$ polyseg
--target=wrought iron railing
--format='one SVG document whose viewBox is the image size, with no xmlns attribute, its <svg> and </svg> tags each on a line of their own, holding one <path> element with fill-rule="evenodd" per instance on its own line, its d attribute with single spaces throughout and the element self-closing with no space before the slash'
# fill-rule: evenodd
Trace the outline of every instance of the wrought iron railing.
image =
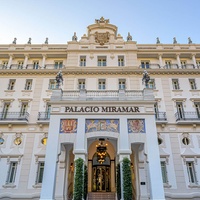
<svg viewBox="0 0 200 200">
<path fill-rule="evenodd" d="M 138 67 L 144 69 L 156 69 L 160 68 L 160 65 L 158 64 L 142 64 Z"/>
<path fill-rule="evenodd" d="M 176 121 L 181 121 L 184 120 L 182 121 L 193 120 L 200 120 L 200 114 L 199 114 L 196 112 L 176 112 L 175 115 Z"/>
<path fill-rule="evenodd" d="M 0 112 L 0 120 L 2 121 L 6 120 L 5 121 L 13 120 L 22 121 L 28 121 L 29 115 L 29 113 L 27 112 Z"/>
<path fill-rule="evenodd" d="M 156 112 L 155 115 L 156 121 L 166 121 L 167 120 L 166 113 L 167 112 Z"/>
<path fill-rule="evenodd" d="M 38 115 L 38 120 L 49 120 L 50 118 L 50 112 L 39 112 Z"/>
<path fill-rule="evenodd" d="M 60 65 L 50 64 L 46 64 L 44 68 L 47 69 L 62 69 L 66 66 L 62 65 L 64 64 Z"/>
</svg>

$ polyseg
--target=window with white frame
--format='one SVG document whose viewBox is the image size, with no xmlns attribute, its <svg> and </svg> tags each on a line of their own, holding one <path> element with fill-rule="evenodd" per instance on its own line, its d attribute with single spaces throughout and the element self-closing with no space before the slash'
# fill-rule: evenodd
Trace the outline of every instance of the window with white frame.
<svg viewBox="0 0 200 200">
<path fill-rule="evenodd" d="M 165 68 L 170 69 L 171 67 L 171 61 L 170 60 L 166 60 L 165 63 Z"/>
<path fill-rule="evenodd" d="M 12 161 L 11 160 L 9 167 L 7 178 L 6 180 L 6 184 L 10 184 L 15 182 L 15 180 L 17 169 L 17 164 L 19 163 Z"/>
<path fill-rule="evenodd" d="M 149 69 L 150 67 L 150 62 L 148 61 L 141 61 L 141 68 L 145 69 Z"/>
<path fill-rule="evenodd" d="M 63 61 L 55 61 L 54 65 L 54 69 L 59 69 L 63 68 Z"/>
<path fill-rule="evenodd" d="M 118 66 L 124 66 L 124 56 L 118 56 Z"/>
<path fill-rule="evenodd" d="M 155 79 L 150 79 L 148 83 L 149 88 L 155 89 L 156 88 L 155 83 Z"/>
<path fill-rule="evenodd" d="M 179 90 L 180 89 L 179 84 L 179 83 L 178 79 L 172 79 L 172 85 L 174 90 Z"/>
<path fill-rule="evenodd" d="M 28 102 L 22 102 L 21 105 L 20 116 L 22 116 L 26 115 L 26 114 L 28 107 Z"/>
<path fill-rule="evenodd" d="M 197 184 L 197 180 L 196 173 L 194 165 L 194 162 L 192 161 L 186 161 L 187 172 L 189 181 L 189 183 L 193 184 Z"/>
<path fill-rule="evenodd" d="M 168 177 L 167 172 L 166 161 L 162 161 L 160 162 L 161 164 L 161 171 L 162 175 L 163 183 L 168 184 Z"/>
<path fill-rule="evenodd" d="M 198 89 L 196 87 L 196 84 L 195 79 L 189 79 L 190 86 L 192 90 Z"/>
<path fill-rule="evenodd" d="M 46 112 L 45 118 L 49 119 L 50 117 L 51 110 L 51 106 L 48 102 L 46 105 L 46 110 L 45 114 Z"/>
<path fill-rule="evenodd" d="M 56 80 L 55 79 L 51 79 L 50 78 L 49 83 L 48 89 L 51 90 L 56 88 Z"/>
<path fill-rule="evenodd" d="M 107 63 L 106 56 L 98 56 L 98 64 L 96 65 L 101 66 L 107 66 Z"/>
<path fill-rule="evenodd" d="M 200 102 L 194 102 L 194 105 L 196 110 L 197 118 L 199 118 L 200 120 Z"/>
<path fill-rule="evenodd" d="M 18 61 L 17 68 L 19 69 L 23 69 L 23 66 L 24 62 L 22 61 Z"/>
<path fill-rule="evenodd" d="M 37 184 L 41 184 L 43 179 L 44 169 L 44 165 L 45 165 L 44 161 L 39 161 L 38 164 L 37 172 L 36 176 L 36 180 L 35 183 Z"/>
<path fill-rule="evenodd" d="M 85 89 L 85 79 L 79 79 L 78 82 L 78 89 Z"/>
<path fill-rule="evenodd" d="M 27 79 L 26 81 L 24 90 L 31 90 L 32 88 L 32 79 Z"/>
<path fill-rule="evenodd" d="M 186 68 L 186 66 L 187 62 L 185 61 L 181 61 L 181 66 L 182 68 Z"/>
<path fill-rule="evenodd" d="M 103 90 L 107 89 L 106 88 L 106 83 L 105 79 L 99 79 L 98 84 L 98 89 Z"/>
<path fill-rule="evenodd" d="M 196 61 L 197 67 L 200 67 L 200 60 L 198 60 Z"/>
<path fill-rule="evenodd" d="M 2 68 L 5 69 L 7 68 L 8 62 L 9 61 L 3 61 L 2 64 Z"/>
<path fill-rule="evenodd" d="M 8 90 L 14 90 L 14 86 L 16 81 L 16 79 L 10 79 L 9 82 L 8 86 Z"/>
<path fill-rule="evenodd" d="M 4 102 L 3 110 L 1 118 L 4 119 L 6 119 L 7 118 L 9 114 L 10 102 Z"/>
<path fill-rule="evenodd" d="M 80 66 L 86 66 L 86 56 L 80 56 Z"/>
<path fill-rule="evenodd" d="M 39 67 L 39 61 L 34 61 L 33 64 L 33 69 L 38 69 Z"/>
<path fill-rule="evenodd" d="M 118 86 L 119 84 L 119 89 L 124 90 L 126 89 L 126 80 L 124 79 L 119 79 Z"/>
<path fill-rule="evenodd" d="M 185 114 L 183 104 L 182 102 L 176 102 L 177 114 L 178 119 L 184 119 L 185 118 Z"/>
</svg>

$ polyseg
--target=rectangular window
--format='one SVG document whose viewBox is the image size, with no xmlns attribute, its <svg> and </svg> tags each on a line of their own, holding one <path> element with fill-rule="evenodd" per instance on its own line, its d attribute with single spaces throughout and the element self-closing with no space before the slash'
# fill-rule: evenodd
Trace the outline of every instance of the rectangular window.
<svg viewBox="0 0 200 200">
<path fill-rule="evenodd" d="M 6 119 L 7 118 L 10 105 L 10 102 L 5 102 L 4 105 L 2 115 L 1 117 L 4 119 Z"/>
<path fill-rule="evenodd" d="M 63 68 L 63 62 L 61 61 L 56 61 L 54 64 L 54 69 L 59 69 Z"/>
<path fill-rule="evenodd" d="M 23 69 L 23 61 L 18 61 L 17 68 L 19 69 Z"/>
<path fill-rule="evenodd" d="M 33 69 L 38 69 L 39 67 L 39 61 L 34 61 L 33 64 Z"/>
<path fill-rule="evenodd" d="M 181 66 L 182 68 L 186 68 L 186 66 L 187 62 L 185 61 L 181 61 Z"/>
<path fill-rule="evenodd" d="M 189 79 L 190 86 L 192 90 L 198 89 L 196 87 L 196 84 L 195 79 Z"/>
<path fill-rule="evenodd" d="M 20 115 L 21 116 L 27 115 L 26 114 L 28 107 L 28 102 L 22 102 L 21 106 Z"/>
<path fill-rule="evenodd" d="M 42 161 L 38 163 L 38 166 L 36 180 L 36 184 L 38 184 L 42 183 L 44 170 L 44 161 L 43 163 Z"/>
<path fill-rule="evenodd" d="M 126 80 L 124 79 L 119 79 L 119 84 L 118 82 L 119 88 L 119 89 L 124 90 L 125 90 L 126 86 Z"/>
<path fill-rule="evenodd" d="M 175 90 L 179 90 L 180 89 L 179 84 L 179 83 L 178 79 L 172 79 L 172 83 L 174 91 Z"/>
<path fill-rule="evenodd" d="M 8 61 L 3 61 L 2 64 L 2 68 L 5 69 L 6 69 L 8 65 Z"/>
<path fill-rule="evenodd" d="M 103 90 L 107 89 L 106 88 L 106 83 L 105 79 L 100 79 L 98 82 L 98 89 Z"/>
<path fill-rule="evenodd" d="M 54 79 L 50 79 L 49 81 L 49 85 L 50 86 L 47 88 L 51 90 L 56 88 L 56 80 Z"/>
<path fill-rule="evenodd" d="M 118 56 L 118 66 L 124 66 L 124 56 Z"/>
<path fill-rule="evenodd" d="M 158 104 L 157 101 L 154 105 L 155 118 L 158 119 L 159 119 L 159 113 Z"/>
<path fill-rule="evenodd" d="M 195 102 L 194 105 L 196 110 L 197 118 L 200 118 L 200 102 Z"/>
<path fill-rule="evenodd" d="M 148 84 L 149 86 L 149 88 L 155 89 L 156 88 L 155 85 L 155 80 L 154 79 L 150 79 Z"/>
<path fill-rule="evenodd" d="M 25 84 L 25 88 L 23 89 L 27 90 L 31 90 L 32 86 L 32 79 L 27 79 Z"/>
<path fill-rule="evenodd" d="M 194 166 L 194 162 L 186 162 L 187 170 L 189 181 L 190 183 L 194 183 L 197 184 L 197 180 Z"/>
<path fill-rule="evenodd" d="M 162 175 L 163 183 L 168 183 L 167 170 L 166 166 L 166 162 L 165 161 L 161 161 L 161 171 Z"/>
<path fill-rule="evenodd" d="M 178 117 L 180 119 L 184 119 L 185 117 L 184 109 L 183 108 L 183 103 L 181 102 L 177 102 L 176 105 Z"/>
<path fill-rule="evenodd" d="M 48 120 L 50 118 L 51 108 L 51 106 L 52 105 L 48 104 L 46 106 L 46 116 L 45 116 Z"/>
<path fill-rule="evenodd" d="M 86 56 L 81 56 L 80 59 L 80 66 L 86 66 Z"/>
<path fill-rule="evenodd" d="M 197 67 L 200 67 L 200 61 L 198 60 L 196 61 Z"/>
<path fill-rule="evenodd" d="M 141 68 L 145 69 L 149 69 L 150 68 L 150 64 L 149 61 L 141 61 Z"/>
<path fill-rule="evenodd" d="M 9 81 L 8 90 L 14 90 L 14 86 L 16 81 L 16 79 L 10 79 Z"/>
<path fill-rule="evenodd" d="M 167 60 L 169 61 L 165 61 L 165 68 L 170 69 L 171 67 L 171 61 Z"/>
<path fill-rule="evenodd" d="M 15 181 L 16 174 L 17 168 L 17 162 L 10 162 L 10 164 L 7 178 L 6 182 L 7 184 L 12 183 L 16 182 Z"/>
<path fill-rule="evenodd" d="M 106 57 L 107 56 L 98 56 L 98 66 L 107 66 Z"/>
<path fill-rule="evenodd" d="M 85 79 L 79 79 L 78 82 L 78 89 L 85 89 Z"/>
</svg>

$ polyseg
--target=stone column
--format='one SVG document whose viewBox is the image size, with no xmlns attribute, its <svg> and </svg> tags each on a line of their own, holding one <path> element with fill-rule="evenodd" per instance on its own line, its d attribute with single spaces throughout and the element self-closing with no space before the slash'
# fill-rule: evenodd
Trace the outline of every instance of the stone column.
<svg viewBox="0 0 200 200">
<path fill-rule="evenodd" d="M 192 54 L 192 58 L 195 69 L 197 67 L 196 58 L 195 59 L 196 54 Z"/>
<path fill-rule="evenodd" d="M 161 69 L 163 67 L 162 54 L 159 54 L 159 62 Z"/>
<path fill-rule="evenodd" d="M 10 68 L 11 64 L 12 64 L 13 54 L 9 54 L 9 59 L 8 63 L 7 68 Z"/>
<path fill-rule="evenodd" d="M 154 115 L 147 115 L 146 120 L 145 118 L 146 136 L 146 149 L 148 166 L 149 170 L 150 192 L 150 199 L 153 200 L 165 200 L 164 190 L 163 185 L 161 170 L 160 160 L 159 149 L 157 139 L 157 133 L 155 119 Z"/>
<path fill-rule="evenodd" d="M 41 67 L 42 69 L 45 68 L 46 55 L 47 54 L 42 54 L 43 58 L 42 59 L 42 66 Z"/>
<path fill-rule="evenodd" d="M 40 200 L 54 200 L 55 198 L 55 187 L 56 183 L 57 165 L 58 156 L 59 144 L 59 133 L 60 119 L 57 117 L 59 116 L 51 115 L 50 119 L 50 123 L 48 137 L 47 145 L 46 150 L 45 165 L 43 179 L 41 193 Z"/>
<path fill-rule="evenodd" d="M 23 67 L 24 70 L 26 68 L 29 56 L 27 53 L 25 56 Z"/>
<path fill-rule="evenodd" d="M 177 59 L 178 67 L 181 67 L 180 57 L 179 56 L 181 55 L 177 54 L 176 53 Z"/>
</svg>

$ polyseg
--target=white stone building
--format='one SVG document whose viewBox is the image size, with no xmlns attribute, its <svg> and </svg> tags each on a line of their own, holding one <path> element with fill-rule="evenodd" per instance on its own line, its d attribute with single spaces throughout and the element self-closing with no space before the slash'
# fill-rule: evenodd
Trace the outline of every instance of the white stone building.
<svg viewBox="0 0 200 200">
<path fill-rule="evenodd" d="M 137 44 L 129 33 L 126 40 L 117 32 L 117 26 L 110 24 L 108 20 L 101 18 L 87 28 L 88 32 L 79 39 L 75 33 L 71 41 L 63 45 L 49 44 L 47 39 L 44 44 L 31 44 L 31 39 L 25 44 L 17 44 L 15 39 L 12 44 L 0 45 L 0 198 L 5 200 L 16 199 L 66 200 L 72 197 L 74 182 L 75 166 L 74 161 L 79 158 L 83 159 L 88 171 L 88 193 L 89 199 L 98 199 L 94 195 L 113 194 L 113 199 L 117 199 L 116 173 L 118 164 L 122 165 L 122 161 L 124 157 L 130 158 L 133 200 L 171 200 L 180 199 L 185 200 L 192 199 L 196 200 L 200 199 L 200 78 L 200 44 L 195 44 L 189 39 L 188 44 L 178 44 L 175 37 L 173 44 L 161 44 L 158 38 L 156 44 Z M 97 154 L 97 147 L 100 142 L 106 145 L 106 155 L 101 162 Z M 55 79 L 58 71 L 62 69 L 63 83 L 58 90 Z M 150 78 L 147 89 L 142 82 L 144 69 L 148 71 Z M 121 187 L 122 194 L 121 199 L 123 199 L 123 187 Z M 121 175 L 121 186 L 123 186 L 123 180 Z"/>
</svg>

